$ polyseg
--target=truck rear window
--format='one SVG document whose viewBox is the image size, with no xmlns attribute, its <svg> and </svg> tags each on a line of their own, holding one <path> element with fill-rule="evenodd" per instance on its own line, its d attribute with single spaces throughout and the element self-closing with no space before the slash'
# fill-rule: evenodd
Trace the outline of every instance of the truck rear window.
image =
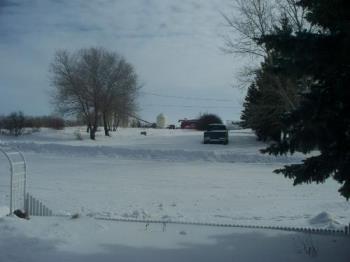
<svg viewBox="0 0 350 262">
<path fill-rule="evenodd" d="M 209 126 L 208 129 L 208 131 L 222 130 L 226 130 L 226 127 L 222 125 L 212 125 L 214 126 Z"/>
</svg>

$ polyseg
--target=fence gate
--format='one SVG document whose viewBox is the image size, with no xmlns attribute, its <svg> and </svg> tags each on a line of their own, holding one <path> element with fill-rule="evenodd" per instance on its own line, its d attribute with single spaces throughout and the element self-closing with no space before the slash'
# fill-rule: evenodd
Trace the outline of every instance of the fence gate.
<svg viewBox="0 0 350 262">
<path fill-rule="evenodd" d="M 25 210 L 26 194 L 26 162 L 24 157 L 22 153 L 8 146 L 4 145 L 0 145 L 0 151 L 5 155 L 9 162 L 10 166 L 10 207 L 10 215 L 17 209 Z"/>
</svg>

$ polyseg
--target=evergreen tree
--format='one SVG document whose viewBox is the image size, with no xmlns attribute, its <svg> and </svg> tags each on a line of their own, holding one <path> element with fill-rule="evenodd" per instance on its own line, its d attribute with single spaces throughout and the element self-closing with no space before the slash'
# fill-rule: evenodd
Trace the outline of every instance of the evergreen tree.
<svg viewBox="0 0 350 262">
<path fill-rule="evenodd" d="M 247 94 L 245 98 L 245 102 L 243 104 L 243 110 L 241 114 L 241 126 L 244 128 L 251 128 L 255 114 L 257 110 L 257 105 L 259 101 L 260 96 L 261 96 L 260 92 L 255 83 L 254 81 L 249 87 L 247 91 Z"/>
<path fill-rule="evenodd" d="M 272 140 L 279 141 L 283 127 L 282 116 L 294 108 L 296 108 L 299 102 L 298 91 L 298 87 L 296 83 L 296 77 L 288 70 L 276 67 L 276 63 L 280 63 L 281 59 L 279 52 L 271 50 L 262 64 L 260 69 L 256 71 L 256 76 L 255 80 L 249 88 L 247 94 L 244 105 L 243 104 L 244 109 L 241 116 L 241 119 L 245 128 L 250 128 L 254 130 L 259 140 L 267 141 L 268 140 Z M 276 33 L 286 35 L 290 35 L 292 30 L 287 17 L 283 16 L 280 22 L 282 28 L 275 28 Z"/>
<path fill-rule="evenodd" d="M 350 4 L 348 0 L 300 0 L 299 4 L 307 9 L 306 19 L 318 29 L 315 33 L 305 31 L 292 34 L 284 34 L 278 31 L 272 34 L 263 37 L 261 41 L 271 52 L 275 52 L 279 58 L 274 61 L 275 68 L 279 70 L 286 70 L 297 76 L 299 88 L 304 91 L 301 95 L 300 106 L 283 116 L 283 138 L 263 151 L 275 155 L 280 154 L 293 153 L 297 151 L 308 153 L 312 151 L 318 152 L 307 158 L 300 164 L 289 165 L 275 171 L 283 174 L 287 177 L 294 179 L 294 184 L 317 182 L 315 183 L 323 183 L 327 178 L 332 177 L 342 185 L 338 191 L 349 200 L 350 194 L 350 89 Z M 307 79 L 308 87 L 304 84 Z"/>
<path fill-rule="evenodd" d="M 257 78 L 253 84 L 249 87 L 245 101 L 241 117 L 243 127 L 253 129 L 259 140 L 265 141 L 270 140 L 279 140 L 281 129 L 281 123 L 280 118 L 284 111 L 284 104 L 278 93 L 276 93 L 275 87 L 270 75 L 262 70 L 257 73 Z"/>
</svg>

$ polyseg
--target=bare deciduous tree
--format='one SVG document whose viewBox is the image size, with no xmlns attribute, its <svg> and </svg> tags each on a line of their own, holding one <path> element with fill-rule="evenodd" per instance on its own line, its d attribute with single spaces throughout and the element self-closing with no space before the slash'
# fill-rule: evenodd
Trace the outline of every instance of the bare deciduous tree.
<svg viewBox="0 0 350 262">
<path fill-rule="evenodd" d="M 228 34 L 224 35 L 225 44 L 224 51 L 230 53 L 241 55 L 249 55 L 253 57 L 266 57 L 268 54 L 266 47 L 257 41 L 267 34 L 271 33 L 275 24 L 282 16 L 286 16 L 288 19 L 295 32 L 300 32 L 304 30 L 311 30 L 312 26 L 305 20 L 305 8 L 299 5 L 298 4 L 298 0 L 232 0 L 231 9 L 231 13 L 226 13 L 222 12 L 223 17 L 229 30 Z"/>
<path fill-rule="evenodd" d="M 52 95 L 53 101 L 59 112 L 65 115 L 81 115 L 89 127 L 91 127 L 92 115 L 92 111 L 88 93 L 88 86 L 85 85 L 82 78 L 79 67 L 79 57 L 78 53 L 70 54 L 66 50 L 56 51 L 55 56 L 50 68 L 51 76 L 51 81 L 54 88 Z"/>
<path fill-rule="evenodd" d="M 300 32 L 304 30 L 311 31 L 313 27 L 306 19 L 305 14 L 306 10 L 304 6 L 298 5 L 299 0 L 275 0 L 278 8 L 280 12 L 281 13 L 285 14 L 289 20 L 295 32 Z"/>
<path fill-rule="evenodd" d="M 114 52 L 110 52 L 103 48 L 88 48 L 71 54 L 66 51 L 60 51 L 56 52 L 54 61 L 51 65 L 52 81 L 54 88 L 54 92 L 53 101 L 61 112 L 65 114 L 73 114 L 83 116 L 87 124 L 91 139 L 95 139 L 95 135 L 101 118 L 105 129 L 105 135 L 109 135 L 110 125 L 112 116 L 129 113 L 133 113 L 136 108 L 136 103 L 135 98 L 139 88 L 137 76 L 132 65 L 125 61 L 126 60 Z"/>
<path fill-rule="evenodd" d="M 240 55 L 248 55 L 262 57 L 266 57 L 267 51 L 265 47 L 257 43 L 258 39 L 271 31 L 276 16 L 274 14 L 275 5 L 270 0 L 232 0 L 232 11 L 230 14 L 222 13 L 224 19 L 230 31 L 228 34 L 224 36 L 225 46 L 224 51 Z"/>
<path fill-rule="evenodd" d="M 305 18 L 305 8 L 297 4 L 298 0 L 232 0 L 232 7 L 231 14 L 222 14 L 225 21 L 230 31 L 224 38 L 225 42 L 225 46 L 224 51 L 228 53 L 244 56 L 249 56 L 254 58 L 258 61 L 269 60 L 270 58 L 269 52 L 265 45 L 258 41 L 267 34 L 271 34 L 274 30 L 274 27 L 281 18 L 287 18 L 294 32 L 300 32 L 304 30 L 311 30 L 312 26 L 308 24 Z M 245 88 L 250 85 L 258 69 L 257 64 L 253 63 L 244 67 L 239 73 L 237 77 L 238 87 Z M 291 104 L 291 98 L 286 95 L 286 87 L 280 84 L 289 82 L 276 76 L 274 80 L 276 87 L 279 86 L 276 90 L 281 97 L 286 100 L 286 104 Z"/>
<path fill-rule="evenodd" d="M 137 91 L 139 88 L 136 74 L 131 64 L 127 63 L 124 58 L 120 58 L 112 64 L 110 66 L 109 78 L 110 80 L 105 86 L 103 93 L 103 103 L 102 114 L 104 125 L 105 135 L 109 135 L 109 131 L 111 128 L 111 123 L 113 120 L 113 116 L 118 115 L 121 117 L 121 115 L 129 114 L 134 112 L 136 108 L 135 98 L 136 98 Z"/>
</svg>

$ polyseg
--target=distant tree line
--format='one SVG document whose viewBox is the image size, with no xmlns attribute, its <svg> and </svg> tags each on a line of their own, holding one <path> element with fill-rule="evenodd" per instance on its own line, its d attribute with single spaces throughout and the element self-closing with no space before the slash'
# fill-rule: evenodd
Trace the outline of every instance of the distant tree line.
<svg viewBox="0 0 350 262">
<path fill-rule="evenodd" d="M 37 130 L 44 127 L 59 130 L 63 129 L 65 126 L 65 122 L 62 118 L 54 116 L 26 116 L 20 111 L 18 112 L 13 112 L 8 115 L 4 116 L 0 116 L 0 130 L 3 132 L 1 133 L 15 136 L 19 136 L 23 134 L 24 130 L 27 129 Z"/>
<path fill-rule="evenodd" d="M 331 176 L 342 185 L 339 190 L 340 194 L 349 199 L 350 195 L 350 93 L 349 89 L 350 75 L 350 5 L 348 0 L 235 0 L 236 15 L 223 15 L 234 33 L 234 38 L 227 37 L 226 42 L 227 52 L 260 57 L 261 65 L 254 68 L 249 68 L 247 76 L 249 86 L 241 117 L 244 127 L 252 128 L 260 140 L 270 141 L 271 145 L 261 152 L 277 155 L 298 152 L 308 153 L 317 150 L 317 155 L 307 157 L 302 163 L 289 165 L 275 171 L 295 180 L 294 184 L 317 182 L 321 183 Z"/>
<path fill-rule="evenodd" d="M 121 56 L 116 53 L 107 50 L 103 48 L 88 48 L 71 53 L 65 50 L 57 52 L 50 68 L 53 91 L 53 102 L 59 111 L 65 115 L 73 115 L 78 117 L 84 121 L 90 134 L 90 138 L 94 140 L 96 132 L 100 123 L 102 123 L 106 137 L 109 136 L 109 132 L 116 129 L 121 121 L 125 121 L 130 115 L 134 114 L 137 108 L 136 103 L 136 99 L 140 86 L 133 66 L 129 63 Z"/>
</svg>

